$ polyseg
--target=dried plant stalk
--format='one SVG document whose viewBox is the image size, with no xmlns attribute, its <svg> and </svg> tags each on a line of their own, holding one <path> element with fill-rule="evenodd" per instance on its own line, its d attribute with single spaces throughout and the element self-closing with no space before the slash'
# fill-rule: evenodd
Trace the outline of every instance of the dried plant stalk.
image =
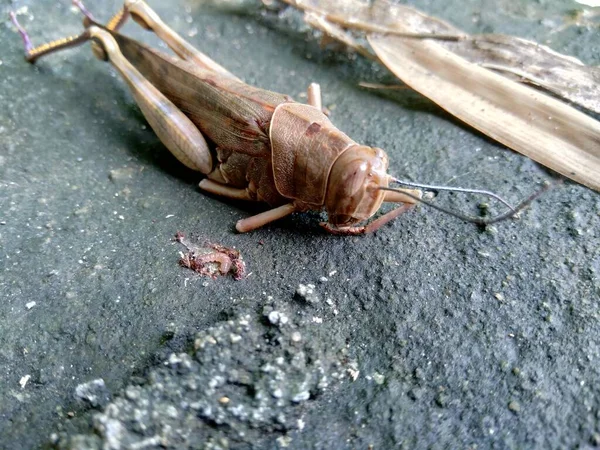
<svg viewBox="0 0 600 450">
<path fill-rule="evenodd" d="M 332 4 L 323 0 L 282 0 L 306 12 L 307 23 L 355 49 L 365 56 L 379 60 L 406 84 L 427 97 L 452 114 L 495 140 L 576 181 L 600 191 L 600 122 L 549 96 L 482 67 L 486 66 L 545 88 L 558 95 L 579 102 L 591 110 L 600 109 L 599 69 L 586 67 L 576 59 L 562 55 L 532 42 L 508 36 L 486 35 L 468 36 L 446 23 L 404 5 L 394 5 L 382 0 L 369 4 L 354 0 L 345 0 Z M 359 31 L 366 37 L 375 54 L 363 46 L 347 30 Z"/>
</svg>

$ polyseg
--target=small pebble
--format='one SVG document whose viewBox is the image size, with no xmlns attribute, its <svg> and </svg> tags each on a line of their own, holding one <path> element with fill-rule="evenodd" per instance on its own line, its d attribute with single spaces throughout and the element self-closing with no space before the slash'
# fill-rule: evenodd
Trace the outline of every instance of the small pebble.
<svg viewBox="0 0 600 450">
<path fill-rule="evenodd" d="M 25 305 L 27 310 L 29 310 L 36 306 L 36 302 L 35 301 L 31 301 L 31 302 L 26 303 L 26 305 Z"/>
<path fill-rule="evenodd" d="M 110 400 L 110 394 L 102 378 L 98 378 L 85 383 L 79 384 L 75 389 L 75 398 L 88 403 L 91 407 L 98 408 L 105 406 Z"/>
<path fill-rule="evenodd" d="M 292 402 L 299 403 L 309 399 L 310 397 L 310 392 L 306 391 L 303 391 L 297 394 L 292 398 Z"/>
<path fill-rule="evenodd" d="M 273 390 L 272 395 L 274 398 L 282 398 L 283 396 L 283 392 L 280 388 L 275 388 L 277 389 Z"/>
<path fill-rule="evenodd" d="M 280 437 L 276 439 L 276 440 L 281 447 L 284 448 L 288 448 L 292 441 L 292 438 L 289 436 L 280 436 Z"/>
<path fill-rule="evenodd" d="M 520 412 L 521 408 L 520 404 L 516 401 L 513 400 L 508 403 L 508 409 L 516 413 Z"/>
<path fill-rule="evenodd" d="M 281 313 L 278 311 L 273 311 L 268 314 L 268 319 L 271 324 L 276 325 L 284 325 L 288 323 L 289 319 L 285 314 Z"/>
<path fill-rule="evenodd" d="M 372 377 L 376 384 L 381 385 L 385 382 L 385 376 L 377 372 L 374 372 Z"/>
<path fill-rule="evenodd" d="M 315 291 L 315 286 L 311 284 L 304 285 L 300 283 L 296 291 L 296 296 L 302 300 L 310 304 L 319 303 L 319 298 Z"/>
</svg>

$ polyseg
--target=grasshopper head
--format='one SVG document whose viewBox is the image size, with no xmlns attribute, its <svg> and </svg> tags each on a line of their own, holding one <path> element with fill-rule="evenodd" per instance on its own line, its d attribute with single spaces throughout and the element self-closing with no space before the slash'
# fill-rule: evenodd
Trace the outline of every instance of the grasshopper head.
<svg viewBox="0 0 600 450">
<path fill-rule="evenodd" d="M 376 213 L 384 199 L 385 192 L 378 188 L 388 186 L 388 157 L 382 149 L 356 145 L 349 148 L 338 157 L 332 167 L 329 177 L 325 202 L 329 223 L 336 226 L 350 226 L 367 219 Z"/>
</svg>

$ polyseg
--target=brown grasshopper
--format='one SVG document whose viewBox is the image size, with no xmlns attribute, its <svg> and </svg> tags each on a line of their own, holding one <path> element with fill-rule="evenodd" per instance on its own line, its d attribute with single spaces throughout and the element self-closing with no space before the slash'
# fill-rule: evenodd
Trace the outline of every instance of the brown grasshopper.
<svg viewBox="0 0 600 450">
<path fill-rule="evenodd" d="M 27 61 L 33 63 L 41 56 L 91 41 L 95 56 L 112 64 L 128 84 L 147 121 L 163 143 L 183 164 L 206 175 L 199 185 L 202 190 L 228 198 L 267 202 L 273 209 L 236 222 L 238 232 L 247 232 L 298 211 L 327 210 L 328 222 L 321 225 L 330 232 L 337 234 L 359 234 L 373 231 L 404 212 L 417 201 L 431 204 L 421 199 L 421 191 L 412 189 L 394 189 L 387 187 L 392 182 L 411 187 L 481 193 L 495 197 L 510 208 L 509 212 L 493 219 L 458 217 L 484 224 L 496 222 L 514 214 L 534 197 L 514 208 L 491 192 L 422 185 L 400 181 L 387 174 L 388 158 L 383 150 L 358 144 L 334 126 L 323 112 L 319 86 L 313 82 L 308 89 L 308 104 L 297 103 L 288 96 L 249 86 L 192 46 L 166 25 L 143 0 L 125 0 L 123 8 L 105 26 L 98 23 L 79 0 L 73 0 L 83 13 L 85 30 L 82 34 L 62 39 L 34 48 L 26 32 L 18 23 L 14 14 L 10 15 L 24 41 Z M 153 31 L 178 57 L 168 55 L 118 33 L 129 17 L 146 29 Z M 403 204 L 363 227 L 358 224 L 372 217 L 384 202 L 395 202 Z"/>
</svg>

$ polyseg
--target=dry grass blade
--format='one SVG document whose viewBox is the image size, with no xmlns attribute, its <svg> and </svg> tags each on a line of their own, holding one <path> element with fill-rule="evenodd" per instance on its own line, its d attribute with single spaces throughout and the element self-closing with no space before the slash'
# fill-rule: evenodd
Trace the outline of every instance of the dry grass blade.
<svg viewBox="0 0 600 450">
<path fill-rule="evenodd" d="M 542 164 L 570 178 L 594 189 L 600 190 L 600 123 L 555 99 L 468 62 L 443 48 L 434 42 L 409 40 L 390 36 L 368 36 L 369 42 L 382 62 L 403 81 L 460 119 L 496 140 Z"/>
<path fill-rule="evenodd" d="M 592 67 L 586 66 L 578 59 L 558 53 L 546 46 L 530 41 L 512 36 L 486 34 L 474 36 L 470 39 L 455 43 L 444 43 L 443 46 L 461 56 L 467 60 L 493 70 L 505 76 L 512 76 L 513 80 L 535 85 L 559 97 L 574 103 L 596 113 L 600 113 L 600 67 Z"/>
</svg>

